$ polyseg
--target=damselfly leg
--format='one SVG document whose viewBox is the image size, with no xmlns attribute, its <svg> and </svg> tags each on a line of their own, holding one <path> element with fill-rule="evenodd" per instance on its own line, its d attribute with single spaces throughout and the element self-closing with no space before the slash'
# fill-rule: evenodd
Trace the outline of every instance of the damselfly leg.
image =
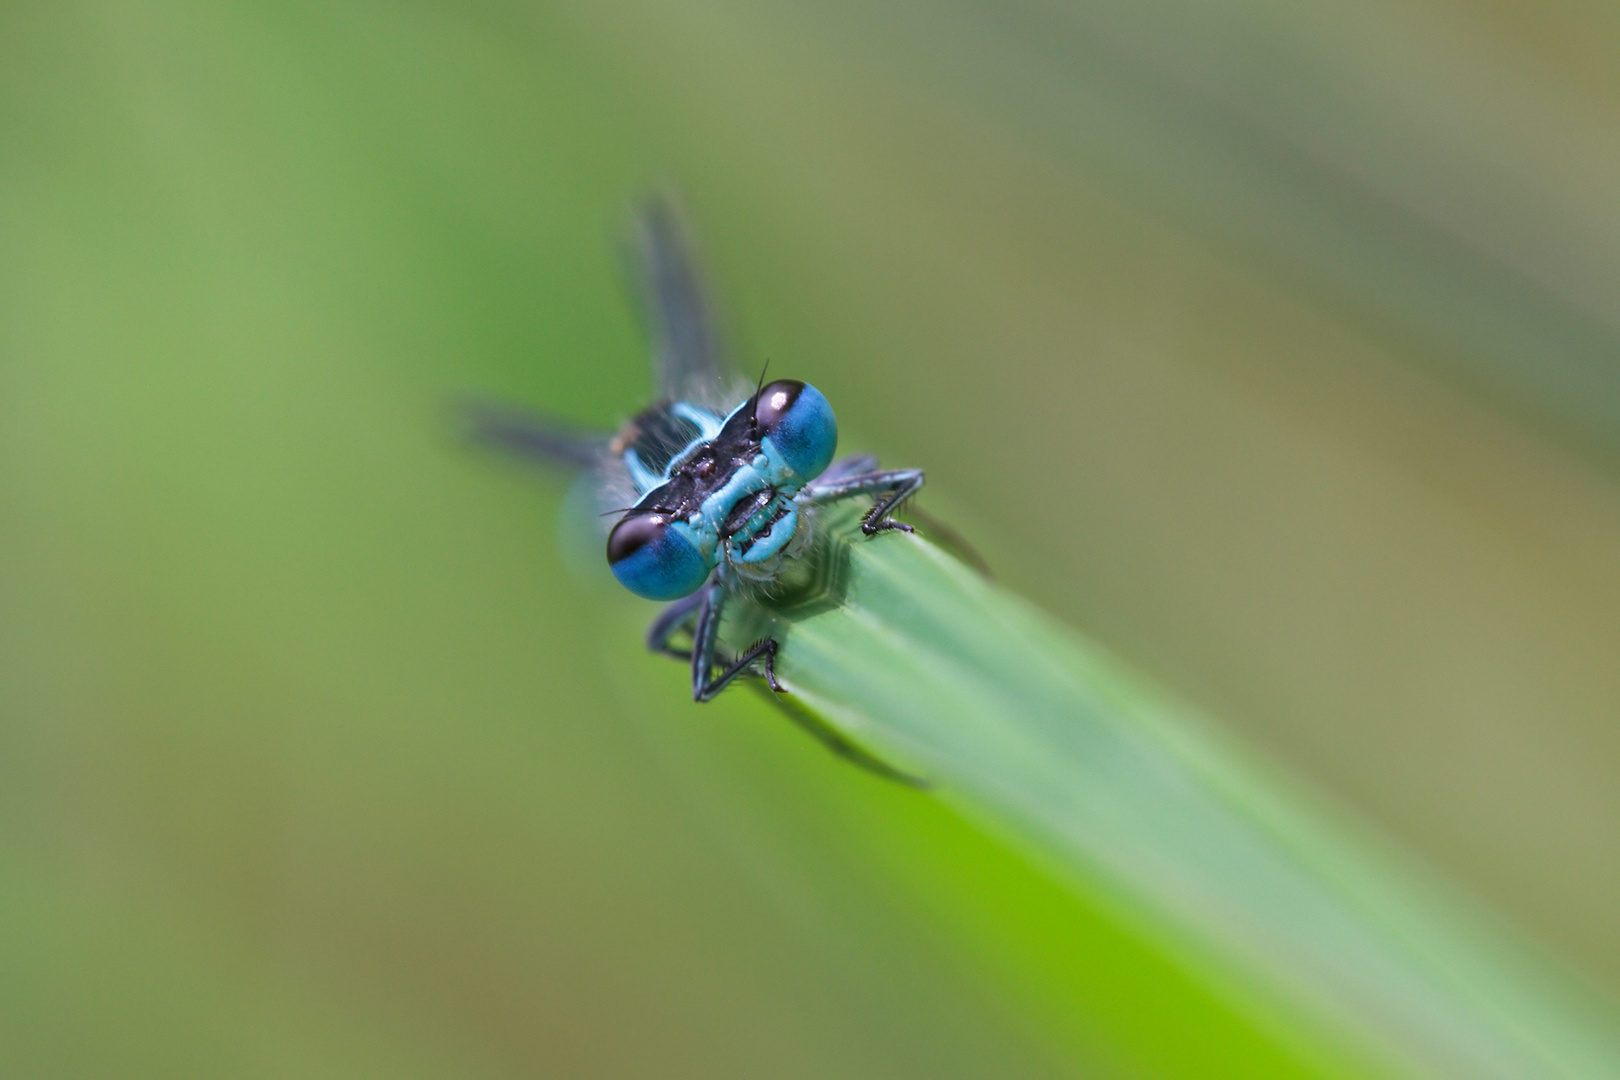
<svg viewBox="0 0 1620 1080">
<path fill-rule="evenodd" d="M 779 644 L 772 638 L 762 639 L 743 652 L 735 661 L 716 674 L 719 631 L 728 589 L 717 576 L 696 593 L 670 604 L 648 630 L 647 643 L 650 650 L 691 662 L 694 701 L 706 703 L 763 657 L 764 680 L 775 693 L 787 692 L 776 677 L 773 667 Z M 688 629 L 693 637 L 690 651 L 671 644 L 671 638 Z"/>
<path fill-rule="evenodd" d="M 810 505 L 824 505 L 860 495 L 874 495 L 874 507 L 862 518 L 861 530 L 869 536 L 884 530 L 914 531 L 910 525 L 891 520 L 889 516 L 900 504 L 913 495 L 924 485 L 923 470 L 905 469 L 836 476 L 829 481 L 819 479 L 807 487 Z"/>
<path fill-rule="evenodd" d="M 695 640 L 695 623 L 706 594 L 702 589 L 692 595 L 668 604 L 648 628 L 646 635 L 646 645 L 650 651 L 688 662 L 692 660 L 693 650 L 672 644 L 672 639 L 684 631 L 693 630 Z"/>
</svg>

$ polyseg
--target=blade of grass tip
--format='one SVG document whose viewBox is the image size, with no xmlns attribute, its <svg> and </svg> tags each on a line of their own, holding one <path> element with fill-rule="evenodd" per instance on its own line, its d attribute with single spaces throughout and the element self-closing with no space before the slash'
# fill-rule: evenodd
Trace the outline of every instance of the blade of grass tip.
<svg viewBox="0 0 1620 1080">
<path fill-rule="evenodd" d="M 1468 905 L 1218 737 L 1198 716 L 1100 648 L 916 536 L 891 533 L 870 541 L 827 541 L 813 587 L 785 599 L 755 598 L 738 631 L 759 636 L 762 622 L 784 643 L 776 669 L 797 700 L 860 746 L 930 781 L 958 811 L 1040 859 L 1086 896 L 1103 902 L 1283 1039 L 1403 1074 L 1478 1078 L 1620 1077 L 1620 1047 L 1607 1006 L 1473 913 Z"/>
</svg>

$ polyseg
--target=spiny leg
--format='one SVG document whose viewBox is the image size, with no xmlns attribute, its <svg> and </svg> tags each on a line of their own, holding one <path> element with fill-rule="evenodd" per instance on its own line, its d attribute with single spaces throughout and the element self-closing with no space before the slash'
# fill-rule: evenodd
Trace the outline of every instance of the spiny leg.
<svg viewBox="0 0 1620 1080">
<path fill-rule="evenodd" d="M 914 494 L 924 485 L 923 470 L 908 469 L 873 472 L 833 479 L 829 484 L 815 483 L 809 487 L 811 505 L 822 505 L 867 493 L 876 496 L 874 507 L 862 518 L 861 529 L 867 535 L 890 529 L 908 532 L 914 531 L 910 525 L 892 520 L 888 517 L 900 503 Z"/>
<path fill-rule="evenodd" d="M 962 535 L 939 519 L 914 505 L 907 508 L 906 514 L 913 518 L 926 530 L 925 535 L 940 543 L 988 579 L 993 579 L 994 575 L 985 559 Z M 832 462 L 811 487 L 812 499 L 820 490 L 845 480 L 876 472 L 879 459 L 869 455 L 853 455 Z"/>
<path fill-rule="evenodd" d="M 705 702 L 711 700 L 761 656 L 765 657 L 764 670 L 765 681 L 777 693 L 787 692 L 775 677 L 774 666 L 778 645 L 772 637 L 761 640 L 747 650 L 730 666 L 712 678 L 726 589 L 722 581 L 714 579 L 701 590 L 691 657 L 694 701 Z"/>
<path fill-rule="evenodd" d="M 693 630 L 695 640 L 696 632 L 693 626 L 704 599 L 704 589 L 667 605 L 649 627 L 646 636 L 648 650 L 690 662 L 693 650 L 680 648 L 670 644 L 670 639 L 683 630 Z"/>
<path fill-rule="evenodd" d="M 769 685 L 754 684 L 761 693 L 785 711 L 788 718 L 837 756 L 878 776 L 913 787 L 926 788 L 932 786 L 929 781 L 894 767 L 861 747 L 807 708 L 782 695 L 786 691 L 774 678 L 775 640 L 767 639 L 748 651 L 735 665 L 713 682 L 703 683 L 703 689 L 697 689 L 700 681 L 698 662 L 693 660 L 695 696 L 699 701 L 707 701 L 762 654 L 766 657 L 766 678 Z M 670 644 L 670 638 L 688 629 L 694 634 L 694 647 L 700 639 L 706 641 L 709 660 L 707 668 L 712 669 L 716 635 L 711 630 L 699 630 L 705 611 L 709 612 L 710 627 L 718 625 L 719 610 L 710 606 L 710 589 L 720 584 L 715 582 L 696 593 L 668 605 L 648 629 L 647 643 L 650 650 L 682 659 L 692 659 L 698 655 L 697 649 L 683 650 Z"/>
</svg>

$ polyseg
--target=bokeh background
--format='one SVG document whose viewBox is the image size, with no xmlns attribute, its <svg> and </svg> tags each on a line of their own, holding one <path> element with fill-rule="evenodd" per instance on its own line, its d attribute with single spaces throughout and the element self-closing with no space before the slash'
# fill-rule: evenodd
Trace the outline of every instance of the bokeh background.
<svg viewBox="0 0 1620 1080">
<path fill-rule="evenodd" d="M 922 796 L 844 767 L 747 694 L 692 707 L 682 669 L 641 652 L 649 612 L 559 539 L 566 481 L 458 445 L 443 410 L 448 395 L 476 390 L 607 427 L 643 403 L 651 385 L 616 246 L 635 193 L 674 182 L 692 208 L 744 364 L 813 380 L 836 405 L 847 442 L 929 470 L 927 505 L 974 539 L 1007 583 L 1154 674 L 1469 895 L 1602 994 L 1620 986 L 1620 151 L 1620 14 L 1602 3 L 1171 0 L 596 3 L 472 0 L 99 3 L 19 0 L 0 7 L 0 1073 L 14 1077 L 956 1077 L 1322 1075 L 1334 1066 L 1250 1024 L 1139 938 Z"/>
</svg>

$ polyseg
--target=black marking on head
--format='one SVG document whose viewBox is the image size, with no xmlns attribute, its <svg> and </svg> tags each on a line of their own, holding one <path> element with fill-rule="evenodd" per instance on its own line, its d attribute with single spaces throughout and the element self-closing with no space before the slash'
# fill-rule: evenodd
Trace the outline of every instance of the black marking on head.
<svg viewBox="0 0 1620 1080">
<path fill-rule="evenodd" d="M 698 434 L 695 428 L 686 442 L 668 452 L 669 456 L 650 460 L 641 447 L 657 445 L 647 431 L 671 431 L 666 419 L 670 408 L 666 403 L 649 409 L 629 424 L 621 436 L 621 445 L 636 448 L 643 465 L 651 468 L 656 460 L 671 471 L 667 482 L 645 495 L 635 507 L 639 512 L 660 512 L 674 519 L 689 519 L 708 497 L 725 486 L 743 463 L 751 462 L 760 452 L 760 438 L 755 419 L 756 396 L 734 410 L 713 440 L 695 445 L 684 458 L 674 458 Z M 737 528 L 765 503 L 754 495 L 738 500 L 750 508 L 737 523 Z M 738 513 L 736 506 L 727 515 L 728 522 Z"/>
<path fill-rule="evenodd" d="M 690 420 L 675 413 L 670 402 L 659 402 L 640 413 L 630 422 L 621 438 L 625 446 L 634 449 L 642 465 L 653 473 L 662 473 L 676 456 L 701 434 L 699 427 Z"/>
</svg>

